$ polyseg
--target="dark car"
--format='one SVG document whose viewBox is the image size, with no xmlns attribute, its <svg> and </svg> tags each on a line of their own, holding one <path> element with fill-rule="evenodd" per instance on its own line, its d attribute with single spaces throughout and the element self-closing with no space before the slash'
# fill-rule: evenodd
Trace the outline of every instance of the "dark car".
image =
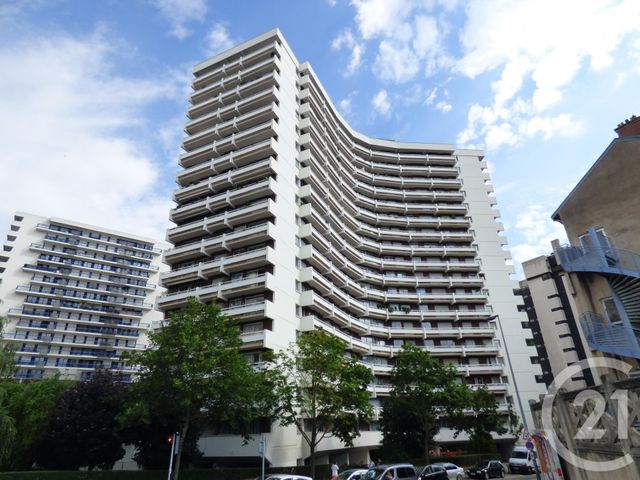
<svg viewBox="0 0 640 480">
<path fill-rule="evenodd" d="M 501 462 L 497 460 L 487 461 L 481 462 L 474 466 L 468 469 L 466 473 L 471 478 L 475 478 L 486 479 L 493 478 L 497 477 L 504 478 L 506 473 L 505 468 Z"/>
<path fill-rule="evenodd" d="M 441 465 L 427 465 L 422 471 L 419 476 L 419 480 L 448 480 L 448 475 L 446 469 Z"/>
</svg>

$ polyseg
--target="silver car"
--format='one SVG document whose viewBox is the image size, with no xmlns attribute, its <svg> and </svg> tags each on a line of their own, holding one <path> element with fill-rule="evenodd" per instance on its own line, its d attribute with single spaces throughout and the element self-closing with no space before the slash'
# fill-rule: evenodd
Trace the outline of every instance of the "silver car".
<svg viewBox="0 0 640 480">
<path fill-rule="evenodd" d="M 464 469 L 452 463 L 446 462 L 439 462 L 432 465 L 438 465 L 443 467 L 446 471 L 449 480 L 462 480 L 465 474 Z"/>
<path fill-rule="evenodd" d="M 338 480 L 363 480 L 364 476 L 367 472 L 367 469 L 349 469 L 342 472 L 338 475 Z"/>
<path fill-rule="evenodd" d="M 380 465 L 372 468 L 367 471 L 362 480 L 417 480 L 417 474 L 413 465 L 409 464 L 395 464 L 393 465 Z"/>
</svg>

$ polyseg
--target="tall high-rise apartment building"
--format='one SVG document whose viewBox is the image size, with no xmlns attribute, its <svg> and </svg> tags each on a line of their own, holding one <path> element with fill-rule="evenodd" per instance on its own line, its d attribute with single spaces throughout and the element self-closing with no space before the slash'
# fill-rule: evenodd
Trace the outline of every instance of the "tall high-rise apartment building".
<svg viewBox="0 0 640 480">
<path fill-rule="evenodd" d="M 108 370 L 125 381 L 131 380 L 133 370 L 121 359 L 124 352 L 145 348 L 152 323 L 161 321 L 162 315 L 153 307 L 160 290 L 158 283 L 160 269 L 167 269 L 161 262 L 162 246 L 153 240 L 58 218 L 50 218 L 19 212 L 14 217 L 4 249 L 0 254 L 0 315 L 7 318 L 3 340 L 12 343 L 16 350 L 17 378 L 40 379 L 59 374 L 62 378 L 80 380 L 88 379 L 96 369 Z"/>
<path fill-rule="evenodd" d="M 530 362 L 536 350 L 526 345 L 521 324 L 527 318 L 517 310 L 516 283 L 510 280 L 502 229 L 482 151 L 457 149 L 450 145 L 372 139 L 353 130 L 337 112 L 309 64 L 298 62 L 279 31 L 275 29 L 195 66 L 186 133 L 171 218 L 176 224 L 166 237 L 175 246 L 164 255 L 172 270 L 161 277 L 168 292 L 158 303 L 165 313 L 181 307 L 191 295 L 202 301 L 216 300 L 226 313 L 240 319 L 246 355 L 252 362 L 260 362 L 264 351 L 286 348 L 300 332 L 320 329 L 344 339 L 347 349 L 375 372 L 375 382 L 369 387 L 373 406 L 379 415 L 380 399 L 390 392 L 389 377 L 396 356 L 404 343 L 416 344 L 456 367 L 461 381 L 490 388 L 503 408 L 514 401 L 513 379 L 505 363 L 504 334 L 524 404 L 544 390 L 534 379 L 540 368 Z M 273 426 L 269 429 L 266 458 L 275 465 L 289 465 L 304 461 L 309 451 L 294 427 Z M 329 437 L 320 444 L 318 452 L 339 462 L 364 463 L 370 450 L 378 448 L 381 438 L 375 418 L 347 453 L 341 443 Z M 207 458 L 256 457 L 256 441 L 243 448 L 241 440 L 205 434 L 199 443 Z M 454 442 L 453 433 L 443 428 L 440 443 Z"/>
</svg>

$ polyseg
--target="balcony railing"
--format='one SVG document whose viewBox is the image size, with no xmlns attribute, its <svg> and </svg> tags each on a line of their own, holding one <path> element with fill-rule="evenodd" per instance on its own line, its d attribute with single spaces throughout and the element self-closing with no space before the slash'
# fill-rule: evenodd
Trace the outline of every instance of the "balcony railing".
<svg viewBox="0 0 640 480">
<path fill-rule="evenodd" d="M 612 324 L 605 321 L 603 317 L 593 312 L 586 312 L 580 316 L 580 322 L 587 341 L 590 347 L 596 350 L 621 356 L 625 356 L 640 359 L 640 347 L 639 342 L 640 332 L 636 331 L 630 327 L 622 324 Z"/>
<path fill-rule="evenodd" d="M 563 269 L 567 271 L 580 271 L 610 273 L 635 276 L 640 276 L 640 255 L 633 252 L 611 248 L 588 250 L 581 247 L 573 246 L 564 246 L 556 251 Z"/>
</svg>

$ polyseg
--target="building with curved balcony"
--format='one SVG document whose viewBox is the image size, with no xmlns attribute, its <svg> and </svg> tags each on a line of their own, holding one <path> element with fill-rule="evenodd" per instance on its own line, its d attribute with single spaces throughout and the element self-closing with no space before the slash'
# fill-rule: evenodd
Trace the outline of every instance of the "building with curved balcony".
<svg viewBox="0 0 640 480">
<path fill-rule="evenodd" d="M 144 349 L 148 343 L 147 334 L 163 317 L 155 308 L 155 299 L 160 292 L 159 275 L 167 267 L 161 261 L 163 244 L 141 237 L 63 219 L 42 217 L 18 211 L 14 216 L 4 249 L 0 256 L 0 315 L 8 320 L 3 333 L 3 341 L 12 343 L 16 351 L 16 378 L 37 380 L 58 374 L 65 379 L 86 380 L 98 369 L 107 370 L 125 381 L 130 381 L 135 370 L 123 360 L 122 353 Z"/>
<path fill-rule="evenodd" d="M 513 380 L 505 364 L 499 327 L 507 340 L 520 390 L 528 400 L 543 392 L 534 376 L 540 368 L 529 361 L 535 352 L 525 341 L 521 324 L 527 318 L 518 311 L 509 259 L 486 165 L 481 151 L 456 149 L 453 145 L 376 140 L 353 130 L 337 111 L 309 63 L 299 63 L 277 28 L 196 65 L 177 182 L 171 219 L 176 224 L 166 236 L 174 246 L 164 256 L 171 269 L 161 277 L 167 292 L 158 303 L 165 313 L 182 307 L 190 296 L 220 303 L 224 312 L 239 318 L 247 359 L 259 363 L 265 351 L 285 349 L 302 332 L 322 329 L 344 340 L 349 352 L 374 371 L 376 380 L 369 388 L 372 406 L 379 414 L 382 398 L 390 392 L 389 378 L 396 356 L 404 344 L 418 345 L 457 369 L 461 382 L 489 388 L 503 407 L 513 402 Z M 274 465 L 293 465 L 306 461 L 308 450 L 296 428 L 273 425 L 267 431 L 267 460 Z M 343 463 L 365 463 L 381 441 L 377 419 L 363 426 L 352 450 L 329 438 L 319 446 L 320 456 Z M 257 457 L 257 438 L 244 447 L 240 438 L 207 434 L 199 442 L 206 458 L 219 463 L 231 457 Z M 456 441 L 450 431 L 443 429 L 439 440 L 443 443 Z"/>
</svg>

